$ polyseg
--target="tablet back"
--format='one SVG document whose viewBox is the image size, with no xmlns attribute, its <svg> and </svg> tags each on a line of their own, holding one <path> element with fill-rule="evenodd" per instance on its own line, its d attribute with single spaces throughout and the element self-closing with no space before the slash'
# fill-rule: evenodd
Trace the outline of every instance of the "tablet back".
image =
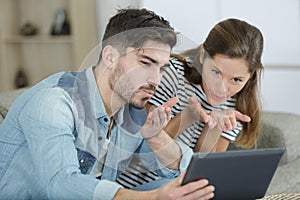
<svg viewBox="0 0 300 200">
<path fill-rule="evenodd" d="M 221 199 L 224 200 L 241 200 L 262 198 L 265 194 L 285 149 L 279 148 L 272 148 L 268 149 L 246 150 L 239 150 L 222 152 L 208 153 L 195 153 L 193 156 L 186 173 L 183 183 L 184 185 L 188 182 L 197 180 L 201 178 L 206 178 L 211 184 L 215 186 L 215 200 Z"/>
</svg>

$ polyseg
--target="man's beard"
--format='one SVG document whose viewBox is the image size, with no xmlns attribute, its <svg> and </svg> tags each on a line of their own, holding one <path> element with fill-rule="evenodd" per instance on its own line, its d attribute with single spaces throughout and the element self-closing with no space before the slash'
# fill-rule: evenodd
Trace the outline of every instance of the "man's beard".
<svg viewBox="0 0 300 200">
<path fill-rule="evenodd" d="M 115 100 L 118 99 L 122 101 L 130 104 L 137 108 L 141 108 L 145 107 L 146 102 L 149 98 L 139 98 L 139 92 L 142 92 L 142 88 L 144 88 L 145 87 L 136 88 L 135 89 L 131 79 L 133 77 L 127 74 L 123 74 L 122 64 L 120 63 L 119 63 L 117 68 L 114 73 L 110 78 L 110 86 L 113 91 L 114 96 Z M 116 103 L 112 98 L 112 104 Z"/>
<path fill-rule="evenodd" d="M 142 90 L 146 90 L 155 92 L 156 87 L 149 85 L 145 86 L 143 86 L 139 88 L 133 93 L 129 100 L 129 104 L 133 105 L 135 107 L 140 109 L 145 107 L 145 105 L 150 98 L 148 97 L 140 97 L 139 99 L 139 94 L 137 93 L 142 92 L 144 91 Z"/>
<path fill-rule="evenodd" d="M 110 86 L 114 92 L 114 94 L 118 96 L 118 98 L 125 102 L 130 104 L 137 108 L 144 108 L 146 103 L 149 99 L 149 97 L 145 97 L 142 95 L 143 97 L 139 97 L 139 93 L 143 93 L 143 90 L 146 90 L 155 92 L 156 87 L 147 84 L 142 86 L 138 88 L 135 88 L 135 87 L 132 80 L 133 77 L 128 74 L 124 74 L 123 67 L 121 62 L 119 62 L 117 67 L 114 73 L 110 78 Z"/>
<path fill-rule="evenodd" d="M 130 104 L 135 107 L 139 109 L 140 109 L 144 108 L 146 103 L 149 99 L 150 98 L 145 98 L 139 99 L 135 98 L 135 92 L 130 99 L 129 101 L 129 105 Z"/>
</svg>

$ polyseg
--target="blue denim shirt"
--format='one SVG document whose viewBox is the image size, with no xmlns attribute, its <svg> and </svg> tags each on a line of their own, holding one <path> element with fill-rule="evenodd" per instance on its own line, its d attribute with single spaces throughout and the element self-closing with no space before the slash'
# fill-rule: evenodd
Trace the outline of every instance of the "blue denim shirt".
<svg viewBox="0 0 300 200">
<path fill-rule="evenodd" d="M 170 170 L 161 164 L 141 136 L 139 130 L 146 117 L 144 108 L 140 110 L 125 104 L 115 116 L 110 135 L 110 140 L 102 173 L 101 180 L 94 178 L 94 171 L 99 160 L 107 135 L 110 119 L 106 111 L 95 80 L 92 66 L 84 71 L 76 73 L 64 72 L 53 75 L 44 80 L 27 91 L 14 102 L 7 116 L 0 127 L 0 197 L 6 199 L 112 199 L 117 191 L 122 186 L 114 182 L 121 171 L 125 170 L 133 154 L 137 155 L 146 166 L 163 176 L 170 178 L 176 177 L 181 171 L 186 169 L 192 154 L 191 150 L 183 144 L 179 143 L 183 154 L 179 170 Z"/>
</svg>

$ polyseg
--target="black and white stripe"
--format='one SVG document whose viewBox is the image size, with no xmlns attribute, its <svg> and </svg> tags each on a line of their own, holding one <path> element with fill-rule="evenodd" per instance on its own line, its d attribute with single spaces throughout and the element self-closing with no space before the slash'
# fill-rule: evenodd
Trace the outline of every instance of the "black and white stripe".
<svg viewBox="0 0 300 200">
<path fill-rule="evenodd" d="M 155 94 L 148 103 L 150 103 L 156 106 L 160 106 L 171 98 L 176 96 L 179 100 L 177 104 L 171 108 L 171 116 L 174 117 L 187 107 L 189 98 L 195 95 L 200 101 L 202 106 L 207 112 L 211 112 L 213 110 L 218 110 L 235 109 L 235 98 L 230 98 L 218 107 L 214 107 L 208 103 L 206 96 L 200 85 L 197 85 L 189 83 L 184 76 L 184 67 L 182 63 L 175 58 L 171 58 L 170 63 L 170 67 L 165 71 L 163 75 L 162 80 Z M 131 166 L 124 172 L 118 177 L 117 182 L 124 186 L 126 188 L 131 188 L 139 185 L 146 182 L 159 178 L 156 173 L 147 171 L 141 163 L 137 163 Z M 176 139 L 181 141 L 191 148 L 194 148 L 201 133 L 204 127 L 204 123 L 198 121 L 186 129 L 183 133 L 179 135 Z M 231 141 L 235 140 L 242 129 L 242 125 L 238 121 L 238 125 L 235 130 L 224 132 L 220 135 L 225 138 Z"/>
</svg>

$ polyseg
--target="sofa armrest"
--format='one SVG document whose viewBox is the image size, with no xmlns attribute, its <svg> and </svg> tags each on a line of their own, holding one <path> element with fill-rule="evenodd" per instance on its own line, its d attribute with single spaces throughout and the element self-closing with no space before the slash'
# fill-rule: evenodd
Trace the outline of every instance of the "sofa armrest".
<svg viewBox="0 0 300 200">
<path fill-rule="evenodd" d="M 8 111 L 6 108 L 0 105 L 0 125 L 1 123 L 4 119 Z"/>
<path fill-rule="evenodd" d="M 16 98 L 21 95 L 24 91 L 28 89 L 29 88 L 24 88 L 20 89 L 16 89 L 11 91 L 3 92 L 0 93 L 0 105 L 7 109 L 9 109 L 9 108 Z"/>
<path fill-rule="evenodd" d="M 27 89 L 28 88 L 21 88 L 23 89 L 18 89 L 6 92 L 1 92 L 0 95 L 0 124 L 4 119 L 7 113 L 9 108 L 15 99 Z"/>
</svg>

